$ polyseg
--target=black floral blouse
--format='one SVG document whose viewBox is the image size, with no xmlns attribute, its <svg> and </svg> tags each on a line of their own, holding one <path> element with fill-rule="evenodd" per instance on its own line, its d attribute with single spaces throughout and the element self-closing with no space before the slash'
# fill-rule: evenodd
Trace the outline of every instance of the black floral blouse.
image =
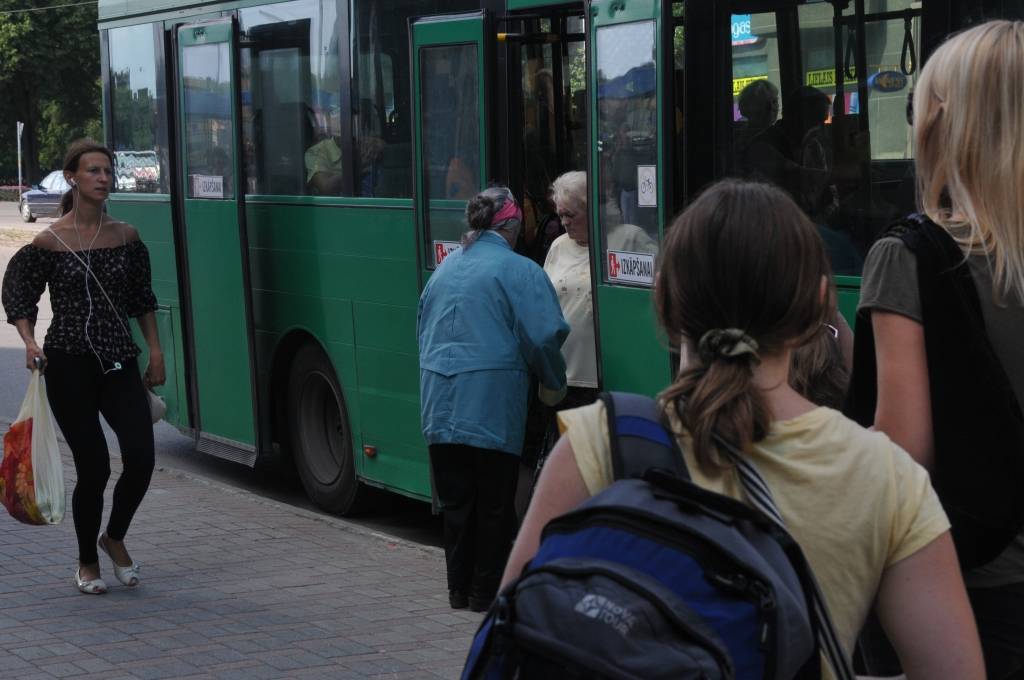
<svg viewBox="0 0 1024 680">
<path fill-rule="evenodd" d="M 95 351 L 103 359 L 111 362 L 128 360 L 137 356 L 141 351 L 126 331 L 129 317 L 137 317 L 156 310 L 157 302 L 151 287 L 151 271 L 148 250 L 141 241 L 133 241 L 120 246 L 76 252 L 78 256 L 87 262 L 117 309 L 116 313 L 91 275 L 86 288 L 86 269 L 74 253 L 40 248 L 31 244 L 24 246 L 10 260 L 2 283 L 2 303 L 10 324 L 23 318 L 35 323 L 38 310 L 37 304 L 45 288 L 49 284 L 53 317 L 45 338 L 44 349 L 53 349 L 76 355 L 89 355 Z"/>
</svg>

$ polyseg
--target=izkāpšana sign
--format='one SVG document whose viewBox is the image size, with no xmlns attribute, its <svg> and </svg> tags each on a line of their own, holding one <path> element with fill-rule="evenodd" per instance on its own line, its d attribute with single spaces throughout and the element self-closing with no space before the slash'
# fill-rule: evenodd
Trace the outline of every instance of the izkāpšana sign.
<svg viewBox="0 0 1024 680">
<path fill-rule="evenodd" d="M 654 277 L 655 256 L 651 254 L 608 250 L 607 255 L 608 278 L 610 282 L 639 284 L 648 286 L 653 285 Z"/>
</svg>

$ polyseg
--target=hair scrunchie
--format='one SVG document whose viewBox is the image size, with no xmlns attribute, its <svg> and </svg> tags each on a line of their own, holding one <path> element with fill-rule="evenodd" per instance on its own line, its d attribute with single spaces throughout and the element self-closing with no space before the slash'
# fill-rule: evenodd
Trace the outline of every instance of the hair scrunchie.
<svg viewBox="0 0 1024 680">
<path fill-rule="evenodd" d="M 758 354 L 759 344 L 742 330 L 733 328 L 725 329 L 712 329 L 703 334 L 698 343 L 698 356 L 705 365 L 719 358 L 736 358 L 751 354 L 755 360 L 759 360 Z"/>
</svg>

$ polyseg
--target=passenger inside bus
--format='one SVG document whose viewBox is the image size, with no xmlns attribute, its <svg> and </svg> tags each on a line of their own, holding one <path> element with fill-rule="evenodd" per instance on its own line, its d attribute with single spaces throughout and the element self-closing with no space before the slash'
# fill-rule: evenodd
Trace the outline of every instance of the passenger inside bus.
<svg viewBox="0 0 1024 680">
<path fill-rule="evenodd" d="M 828 117 L 830 105 L 829 97 L 819 90 L 809 86 L 800 86 L 786 97 L 782 118 L 754 137 L 740 159 L 741 175 L 766 180 L 785 189 L 812 218 L 822 209 L 823 195 L 829 183 L 830 161 L 830 146 L 824 131 L 824 124 Z"/>
<path fill-rule="evenodd" d="M 343 188 L 343 163 L 340 136 L 340 107 L 332 107 L 329 114 L 327 129 L 322 132 L 319 140 L 304 152 L 304 160 L 306 171 L 306 180 L 312 194 L 333 196 L 342 194 Z"/>
<path fill-rule="evenodd" d="M 734 131 L 734 147 L 736 152 L 737 160 L 741 159 L 755 138 L 775 123 L 779 113 L 779 89 L 767 79 L 755 81 L 747 85 L 740 93 L 738 99 L 738 106 L 742 119 L 735 124 Z"/>
</svg>

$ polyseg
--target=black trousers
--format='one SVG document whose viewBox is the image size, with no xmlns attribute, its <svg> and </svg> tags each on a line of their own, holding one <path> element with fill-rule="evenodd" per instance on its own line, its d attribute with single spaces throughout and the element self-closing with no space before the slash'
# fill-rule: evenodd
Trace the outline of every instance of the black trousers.
<svg viewBox="0 0 1024 680">
<path fill-rule="evenodd" d="M 446 555 L 448 587 L 484 600 L 494 599 L 515 533 L 514 499 L 518 473 L 518 456 L 503 452 L 455 444 L 436 444 L 429 447 L 435 485 L 444 521 L 444 546 Z"/>
<path fill-rule="evenodd" d="M 106 361 L 102 369 L 96 357 L 72 355 L 48 348 L 46 354 L 48 360 L 45 376 L 48 400 L 55 419 L 72 452 L 78 479 L 72 497 L 72 509 L 79 550 L 79 560 L 85 564 L 96 562 L 98 558 L 96 543 L 101 526 L 104 492 L 110 476 L 109 452 L 99 418 L 100 413 L 116 434 L 121 451 L 123 471 L 114 489 L 112 507 L 106 531 L 112 539 L 123 540 L 132 519 L 148 488 L 154 466 L 154 438 L 148 399 L 135 359 L 122 362 L 122 368 L 114 371 Z"/>
</svg>

